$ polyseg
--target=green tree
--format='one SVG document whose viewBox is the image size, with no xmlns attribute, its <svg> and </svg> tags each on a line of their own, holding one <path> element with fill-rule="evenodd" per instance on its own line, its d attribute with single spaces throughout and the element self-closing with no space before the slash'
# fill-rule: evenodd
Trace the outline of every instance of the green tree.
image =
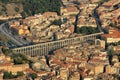
<svg viewBox="0 0 120 80">
<path fill-rule="evenodd" d="M 23 72 L 19 71 L 17 72 L 17 76 L 23 76 L 25 74 Z"/>
<path fill-rule="evenodd" d="M 25 10 L 23 10 L 26 16 L 29 16 L 34 15 L 39 13 L 43 13 L 49 11 L 53 12 L 57 12 L 59 16 L 60 14 L 60 8 L 62 4 L 62 1 L 60 0 L 0 0 L 1 2 L 6 4 L 11 3 L 19 4 L 23 4 L 23 9 Z M 17 8 L 15 8 L 15 11 L 17 12 L 20 10 Z M 5 9 L 7 8 L 3 7 L 3 11 L 7 10 Z"/>
<path fill-rule="evenodd" d="M 87 29 L 84 27 L 83 27 L 78 30 L 79 32 L 77 33 L 86 33 Z"/>
<path fill-rule="evenodd" d="M 61 26 L 62 22 L 61 19 L 57 19 L 59 20 L 55 20 L 51 23 L 55 25 Z"/>
<path fill-rule="evenodd" d="M 76 1 L 73 1 L 74 4 L 80 5 L 80 2 Z"/>
<path fill-rule="evenodd" d="M 17 7 L 15 7 L 15 11 L 18 12 L 19 12 L 19 8 Z"/>
<path fill-rule="evenodd" d="M 108 0 L 101 0 L 97 3 L 99 4 L 103 4 L 105 2 L 110 1 Z"/>
<path fill-rule="evenodd" d="M 120 45 L 120 41 L 118 41 L 118 45 Z"/>
<path fill-rule="evenodd" d="M 23 0 L 24 10 L 27 14 L 32 15 L 39 13 L 43 13 L 47 11 L 58 12 L 56 13 L 60 14 L 60 10 L 61 4 L 62 3 L 61 0 L 26 0 L 28 1 L 24 1 Z"/>
<path fill-rule="evenodd" d="M 6 55 L 8 55 L 12 53 L 12 51 L 10 49 L 2 48 L 3 53 Z"/>
<path fill-rule="evenodd" d="M 22 62 L 24 61 L 19 57 L 15 58 L 14 59 L 14 64 L 24 64 Z"/>
<path fill-rule="evenodd" d="M 10 79 L 14 78 L 14 74 L 13 76 L 12 72 L 4 72 L 3 79 Z"/>
<path fill-rule="evenodd" d="M 80 34 L 91 34 L 99 32 L 100 31 L 96 28 L 83 26 L 84 27 L 78 28 L 77 29 L 77 33 Z"/>
<path fill-rule="evenodd" d="M 108 54 L 107 52 L 110 64 L 112 64 L 112 58 L 114 54 L 114 50 L 113 49 L 109 49 L 111 50 L 108 50 Z"/>
<path fill-rule="evenodd" d="M 37 79 L 37 74 L 33 73 L 32 72 L 29 76 L 34 80 L 36 77 Z"/>
<path fill-rule="evenodd" d="M 22 14 L 21 15 L 24 20 L 26 17 L 26 15 L 24 11 L 20 13 Z"/>
<path fill-rule="evenodd" d="M 14 54 L 10 57 L 12 58 L 15 65 L 20 64 L 22 64 L 29 63 L 29 62 L 25 56 L 21 54 Z"/>
</svg>

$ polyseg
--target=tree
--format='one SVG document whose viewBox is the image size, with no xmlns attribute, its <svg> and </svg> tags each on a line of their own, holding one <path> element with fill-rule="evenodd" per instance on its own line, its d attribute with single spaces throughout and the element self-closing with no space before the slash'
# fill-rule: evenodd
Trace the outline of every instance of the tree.
<svg viewBox="0 0 120 80">
<path fill-rule="evenodd" d="M 23 6 L 23 10 L 27 17 L 28 16 L 34 15 L 39 13 L 50 12 L 48 11 L 53 12 L 57 12 L 59 16 L 60 14 L 60 8 L 62 4 L 62 1 L 60 0 L 0 0 L 0 2 L 7 4 L 9 3 L 13 3 L 22 4 Z M 17 12 L 20 10 L 17 8 L 14 10 Z M 4 11 L 7 9 L 3 8 L 3 12 Z"/>
<path fill-rule="evenodd" d="M 16 78 L 20 76 L 23 76 L 23 72 L 17 72 L 17 75 L 13 75 L 12 72 L 4 72 L 3 79 L 11 79 Z"/>
<path fill-rule="evenodd" d="M 74 4 L 80 5 L 80 2 L 76 1 L 73 1 Z"/>
<path fill-rule="evenodd" d="M 120 41 L 118 41 L 118 45 L 120 45 Z"/>
<path fill-rule="evenodd" d="M 29 63 L 29 62 L 25 56 L 21 54 L 14 54 L 10 57 L 12 58 L 15 65 L 18 64 L 20 64 Z"/>
<path fill-rule="evenodd" d="M 19 76 L 23 76 L 24 73 L 19 71 L 17 73 L 17 78 Z"/>
<path fill-rule="evenodd" d="M 8 55 L 12 53 L 12 51 L 10 49 L 2 48 L 3 53 L 6 55 Z"/>
<path fill-rule="evenodd" d="M 114 52 L 114 51 L 115 50 L 112 49 L 108 50 L 108 54 L 107 52 L 108 55 L 110 64 L 112 64 L 112 59 Z"/>
<path fill-rule="evenodd" d="M 21 13 L 22 18 L 25 19 L 26 17 L 26 15 L 24 11 Z"/>
<path fill-rule="evenodd" d="M 3 79 L 10 79 L 14 78 L 14 74 L 13 76 L 12 72 L 4 72 Z"/>
<path fill-rule="evenodd" d="M 87 29 L 86 31 L 86 28 L 82 28 L 84 27 L 80 28 L 78 33 L 86 33 Z"/>
<path fill-rule="evenodd" d="M 82 34 L 92 34 L 98 32 L 99 32 L 97 28 L 89 27 L 84 26 L 80 28 L 77 28 L 77 33 Z"/>
<path fill-rule="evenodd" d="M 48 11 L 57 12 L 59 15 L 60 13 L 60 8 L 62 3 L 61 0 L 33 0 L 35 1 L 31 0 L 26 0 L 28 1 L 23 1 L 24 9 L 24 11 L 28 14 L 33 15 L 39 13 L 43 13 Z"/>
<path fill-rule="evenodd" d="M 32 72 L 29 76 L 34 80 L 36 77 L 37 79 L 37 74 L 33 73 Z"/>
<path fill-rule="evenodd" d="M 19 12 L 19 8 L 17 7 L 15 7 L 15 11 L 18 12 Z"/>
<path fill-rule="evenodd" d="M 56 25 L 61 26 L 62 22 L 61 19 L 57 19 L 59 20 L 54 20 L 52 24 Z"/>
<path fill-rule="evenodd" d="M 22 64 L 22 62 L 23 62 L 21 58 L 14 58 L 14 64 Z"/>
<path fill-rule="evenodd" d="M 108 0 L 101 0 L 97 3 L 99 4 L 103 4 L 105 2 L 110 1 Z"/>
</svg>

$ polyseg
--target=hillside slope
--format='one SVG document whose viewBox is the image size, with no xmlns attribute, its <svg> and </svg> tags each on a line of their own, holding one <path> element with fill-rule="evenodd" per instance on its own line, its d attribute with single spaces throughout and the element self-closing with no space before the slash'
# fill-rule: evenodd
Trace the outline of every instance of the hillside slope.
<svg viewBox="0 0 120 80">
<path fill-rule="evenodd" d="M 30 16 L 38 13 L 43 13 L 49 11 L 54 11 L 58 13 L 59 15 L 60 13 L 60 7 L 62 3 L 61 0 L 0 0 L 0 18 L 1 16 L 3 17 L 16 16 L 16 15 L 18 16 L 22 15 L 22 17 Z M 19 14 L 21 15 L 18 15 Z"/>
</svg>

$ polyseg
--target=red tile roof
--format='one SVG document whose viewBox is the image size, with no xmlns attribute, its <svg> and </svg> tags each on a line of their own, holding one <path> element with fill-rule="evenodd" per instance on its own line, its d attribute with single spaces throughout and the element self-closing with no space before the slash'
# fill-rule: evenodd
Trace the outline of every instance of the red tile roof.
<svg viewBox="0 0 120 80">
<path fill-rule="evenodd" d="M 109 34 L 103 34 L 102 37 L 109 38 L 120 38 L 120 31 L 118 30 L 114 30 L 113 33 Z"/>
<path fill-rule="evenodd" d="M 27 71 L 31 73 L 36 73 L 36 72 L 29 68 L 28 68 L 24 71 Z"/>
<path fill-rule="evenodd" d="M 69 12 L 73 12 L 79 10 L 74 6 L 69 6 L 71 7 L 67 7 L 66 10 Z"/>
<path fill-rule="evenodd" d="M 12 66 L 14 64 L 10 63 L 6 63 L 4 64 L 0 64 L 0 67 L 5 66 Z"/>
</svg>

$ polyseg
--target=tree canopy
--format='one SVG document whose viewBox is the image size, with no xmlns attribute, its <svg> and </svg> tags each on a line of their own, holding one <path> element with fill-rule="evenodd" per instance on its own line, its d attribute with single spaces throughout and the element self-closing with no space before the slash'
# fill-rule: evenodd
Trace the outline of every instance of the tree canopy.
<svg viewBox="0 0 120 80">
<path fill-rule="evenodd" d="M 107 50 L 109 51 L 107 52 L 110 64 L 112 64 L 112 58 L 114 54 L 114 50 L 113 49 L 109 49 L 111 50 Z"/>
<path fill-rule="evenodd" d="M 82 28 L 77 28 L 77 33 L 82 34 L 91 34 L 99 32 L 100 31 L 96 28 L 90 27 L 80 27 Z"/>
<path fill-rule="evenodd" d="M 25 56 L 21 54 L 12 54 L 12 56 L 11 56 L 15 65 L 20 64 L 29 63 L 29 62 Z"/>
<path fill-rule="evenodd" d="M 23 10 L 22 15 L 23 13 L 27 15 L 28 16 L 40 13 L 43 13 L 49 11 L 54 12 L 58 12 L 56 13 L 60 14 L 60 8 L 62 4 L 61 0 L 1 0 L 2 3 L 10 3 L 23 4 L 24 12 Z M 17 8 L 16 10 L 18 11 Z"/>
<path fill-rule="evenodd" d="M 62 22 L 60 18 L 59 20 L 54 20 L 52 24 L 56 25 L 61 26 Z"/>
<path fill-rule="evenodd" d="M 12 72 L 6 72 L 8 71 L 4 72 L 3 79 L 11 79 L 16 78 L 20 76 L 23 76 L 25 74 L 22 72 L 17 72 L 17 74 L 15 75 L 12 74 Z"/>
<path fill-rule="evenodd" d="M 33 73 L 29 74 L 29 76 L 34 80 L 36 77 L 37 79 L 37 74 Z"/>
</svg>

